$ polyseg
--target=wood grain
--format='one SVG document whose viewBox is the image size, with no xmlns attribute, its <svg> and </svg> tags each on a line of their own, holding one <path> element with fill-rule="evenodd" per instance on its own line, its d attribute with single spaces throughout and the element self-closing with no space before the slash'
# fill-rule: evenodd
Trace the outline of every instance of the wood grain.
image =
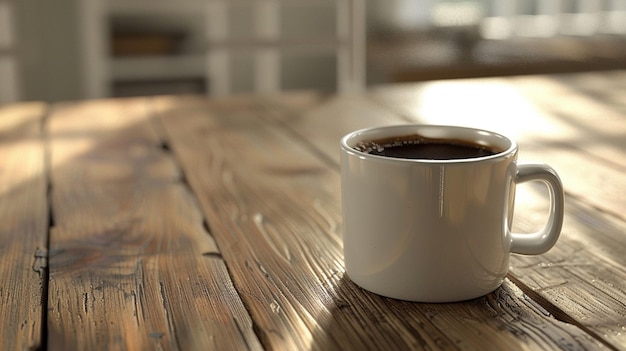
<svg viewBox="0 0 626 351">
<path fill-rule="evenodd" d="M 623 175 L 625 154 L 626 126 L 622 110 L 598 102 L 561 83 L 560 79 L 544 77 L 526 77 L 510 79 L 466 80 L 446 84 L 439 82 L 432 89 L 429 84 L 382 88 L 375 92 L 375 100 L 413 121 L 436 123 L 442 118 L 448 123 L 476 126 L 516 135 L 519 139 L 521 161 L 542 161 L 554 166 L 561 176 L 566 192 L 566 217 L 560 240 L 550 252 L 539 256 L 513 255 L 511 263 L 512 278 L 524 286 L 524 291 L 540 300 L 544 306 L 557 314 L 568 311 L 572 322 L 582 326 L 595 335 L 620 349 L 626 349 L 626 312 L 625 297 L 626 266 L 624 235 L 626 231 L 626 179 Z M 536 187 L 522 186 L 518 192 L 515 227 L 516 231 L 529 232 L 540 228 L 548 211 L 545 192 Z M 437 90 L 436 96 L 448 94 L 448 98 L 454 100 L 458 97 L 459 111 L 449 115 L 444 114 L 446 108 L 428 110 L 428 102 L 417 103 L 430 89 Z M 507 112 L 516 107 L 515 118 L 504 117 L 489 101 L 495 98 L 509 106 Z"/>
<path fill-rule="evenodd" d="M 328 101 L 305 117 L 288 108 L 282 117 L 279 107 L 270 108 L 267 101 L 256 104 L 226 100 L 207 102 L 201 99 L 181 98 L 162 98 L 157 101 L 167 135 L 193 190 L 196 194 L 237 288 L 253 318 L 256 331 L 266 349 L 279 350 L 310 349 L 318 350 L 407 349 L 483 349 L 485 345 L 497 349 L 596 349 L 601 343 L 573 324 L 558 320 L 509 281 L 494 293 L 482 298 L 457 304 L 417 304 L 387 299 L 361 290 L 344 276 L 341 242 L 341 228 L 339 174 L 332 155 L 324 156 L 330 141 L 337 149 L 339 140 L 335 136 L 343 128 L 354 128 L 364 121 L 356 119 L 359 111 L 367 113 L 369 104 L 358 110 L 331 107 L 335 103 L 343 107 L 345 102 Z M 361 102 L 349 100 L 349 106 L 358 106 Z M 346 111 L 352 111 L 354 119 L 345 115 Z"/>
<path fill-rule="evenodd" d="M 7 106 L 0 106 L 0 321 L 0 338 L 3 348 L 10 350 L 32 350 L 42 346 L 43 316 L 45 308 L 44 302 L 45 297 L 48 208 L 46 190 L 45 158 L 42 122 L 46 108 L 45 104 L 35 103 L 21 103 Z"/>
<path fill-rule="evenodd" d="M 531 256 L 513 255 L 511 263 L 512 276 L 533 291 L 527 291 L 530 296 L 539 296 L 548 303 L 543 305 L 554 314 L 562 314 L 567 310 L 567 319 L 574 323 L 582 326 L 621 350 L 626 349 L 626 272 L 624 268 L 626 264 L 624 233 L 626 233 L 626 223 L 610 215 L 602 213 L 580 201 L 571 198 L 566 203 L 566 217 L 560 240 L 552 250 L 542 256 Z M 527 221 L 519 221 L 516 230 L 528 233 L 527 222 L 537 224 L 537 220 L 526 214 L 528 209 L 518 217 L 524 216 Z M 535 199 L 534 203 L 541 203 L 541 199 Z M 547 208 L 543 208 L 540 212 L 546 213 Z"/>
<path fill-rule="evenodd" d="M 484 349 L 523 350 L 626 350 L 626 201 L 624 170 L 626 166 L 626 73 L 622 72 L 447 81 L 379 87 L 367 95 L 330 96 L 302 92 L 271 96 L 242 96 L 217 100 L 198 97 L 110 100 L 56 104 L 51 108 L 42 103 L 20 103 L 0 107 L 0 339 L 3 348 L 14 350 L 145 350 L 241 349 L 294 350 Z M 410 122 L 469 125 L 499 131 L 519 140 L 521 161 L 546 161 L 560 172 L 566 189 L 566 216 L 561 238 L 550 252 L 537 256 L 512 255 L 509 276 L 500 289 L 482 298 L 454 304 L 419 304 L 384 298 L 360 289 L 343 274 L 339 175 L 339 138 L 361 127 Z M 518 186 L 514 230 L 524 232 L 537 230 L 545 221 L 548 203 L 545 189 L 537 183 Z"/>
<path fill-rule="evenodd" d="M 99 101 L 58 107 L 50 118 L 52 197 L 54 221 L 50 239 L 50 275 L 48 305 L 48 349 L 53 350 L 87 350 L 109 349 L 132 350 L 158 349 L 175 350 L 244 348 L 259 349 L 260 345 L 252 329 L 252 323 L 233 287 L 226 267 L 212 237 L 203 226 L 203 219 L 168 149 L 158 137 L 145 100 Z"/>
</svg>

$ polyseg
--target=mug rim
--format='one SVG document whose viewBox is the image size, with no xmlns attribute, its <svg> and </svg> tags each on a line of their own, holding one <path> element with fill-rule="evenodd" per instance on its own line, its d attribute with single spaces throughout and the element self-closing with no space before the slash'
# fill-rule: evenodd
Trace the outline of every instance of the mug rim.
<svg viewBox="0 0 626 351">
<path fill-rule="evenodd" d="M 511 138 L 500 133 L 484 129 L 463 126 L 410 123 L 406 124 L 399 124 L 368 127 L 353 131 L 345 135 L 341 140 L 341 149 L 349 155 L 353 155 L 363 159 L 379 160 L 383 162 L 404 163 L 431 164 L 461 164 L 492 161 L 510 157 L 516 154 L 518 147 L 517 143 Z M 453 131 L 458 134 L 464 132 L 479 135 L 492 141 L 495 140 L 508 144 L 504 147 L 499 148 L 503 150 L 491 155 L 458 159 L 415 159 L 392 157 L 372 154 L 355 149 L 356 142 L 381 138 L 406 135 L 424 129 L 432 131 L 434 130 L 443 131 Z M 480 138 L 467 140 L 479 144 L 490 145 L 493 147 L 498 147 L 493 143 L 481 142 Z M 354 143 L 350 143 L 353 139 L 357 139 Z M 397 133 L 390 132 L 397 129 Z M 404 133 L 400 132 L 405 129 Z M 369 136 L 366 138 L 362 136 Z"/>
</svg>

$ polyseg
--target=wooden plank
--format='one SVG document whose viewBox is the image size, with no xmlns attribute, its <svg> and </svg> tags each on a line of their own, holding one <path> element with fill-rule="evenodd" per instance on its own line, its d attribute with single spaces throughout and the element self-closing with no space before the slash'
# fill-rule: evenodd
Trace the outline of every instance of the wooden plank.
<svg viewBox="0 0 626 351">
<path fill-rule="evenodd" d="M 592 156 L 623 171 L 626 169 L 626 87 L 620 84 L 626 77 L 626 71 L 619 72 L 569 75 L 558 75 L 547 77 L 523 77 L 512 79 L 508 82 L 525 98 L 531 101 L 554 121 L 560 125 L 560 130 L 568 130 L 568 133 L 556 133 L 550 140 L 566 144 L 573 149 L 579 150 Z"/>
<path fill-rule="evenodd" d="M 509 281 L 489 296 L 458 304 L 418 304 L 383 298 L 360 289 L 344 275 L 341 241 L 340 192 L 338 169 L 331 157 L 320 156 L 325 151 L 312 149 L 305 141 L 316 143 L 323 130 L 334 136 L 338 129 L 349 126 L 350 122 L 342 122 L 345 110 L 320 109 L 319 115 L 303 117 L 290 112 L 285 116 L 277 116 L 279 109 L 268 110 L 266 106 L 238 100 L 206 101 L 187 98 L 161 98 L 158 103 L 173 148 L 205 213 L 239 292 L 251 313 L 264 347 L 271 350 L 326 349 L 482 349 L 487 345 L 494 349 L 572 348 L 579 349 L 596 349 L 601 343 L 574 325 L 557 320 Z M 304 129 L 298 134 L 282 129 L 291 118 L 308 127 L 317 116 L 320 129 Z M 338 139 L 331 137 L 333 147 L 338 148 Z M 329 140 L 322 138 L 320 142 L 326 147 Z"/>
<path fill-rule="evenodd" d="M 568 318 L 622 349 L 626 343 L 626 334 L 622 328 L 626 323 L 626 309 L 623 283 L 626 279 L 626 273 L 623 268 L 626 264 L 626 245 L 623 238 L 626 227 L 624 214 L 626 210 L 626 185 L 621 166 L 616 162 L 611 163 L 603 161 L 590 152 L 581 150 L 590 138 L 603 143 L 607 149 L 623 152 L 622 139 L 617 136 L 624 133 L 623 117 L 615 114 L 597 114 L 600 124 L 605 123 L 610 127 L 598 126 L 594 132 L 589 131 L 592 121 L 580 122 L 581 114 L 573 117 L 578 123 L 564 122 L 554 114 L 544 111 L 547 102 L 535 103 L 536 99 L 548 97 L 559 101 L 558 106 L 564 105 L 573 114 L 576 109 L 567 102 L 584 100 L 587 107 L 591 104 L 588 99 L 561 85 L 538 78 L 519 78 L 515 81 L 527 80 L 523 92 L 534 91 L 530 100 L 519 94 L 520 85 L 512 86 L 498 79 L 436 83 L 433 92 L 428 92 L 430 84 L 383 88 L 374 93 L 375 99 L 411 120 L 428 123 L 449 123 L 481 127 L 516 135 L 520 141 L 520 160 L 525 161 L 542 161 L 553 165 L 560 173 L 567 193 L 565 226 L 561 238 L 553 250 L 541 256 L 513 256 L 511 263 L 512 277 L 531 290 L 523 290 L 542 299 L 548 308 L 571 312 Z M 541 194 L 542 188 L 523 186 L 517 192 L 515 230 L 527 232 L 538 229 L 544 222 L 547 211 L 546 194 Z M 419 101 L 446 94 L 451 100 L 458 96 L 457 106 L 427 107 L 435 102 Z M 503 111 L 512 111 L 514 118 L 497 118 L 499 108 L 489 106 L 488 99 L 495 99 L 507 106 Z M 615 136 L 603 138 L 604 133 Z"/>
<path fill-rule="evenodd" d="M 515 280 L 521 282 L 532 290 L 526 292 L 533 297 L 539 297 L 548 303 L 543 305 L 557 315 L 567 310 L 568 317 L 564 317 L 572 322 L 583 326 L 592 333 L 603 338 L 620 350 L 626 349 L 626 248 L 624 237 L 626 230 L 626 222 L 611 215 L 602 213 L 581 201 L 569 198 L 566 202 L 566 215 L 561 236 L 556 246 L 546 254 L 539 256 L 514 255 L 509 266 Z M 534 230 L 545 221 L 542 215 L 548 211 L 545 195 L 536 192 L 526 192 L 522 211 L 516 210 L 516 231 L 527 232 Z"/>
<path fill-rule="evenodd" d="M 313 144 L 315 150 L 319 150 L 328 161 L 339 166 L 339 143 L 342 136 L 357 129 L 376 126 L 405 123 L 409 122 L 389 110 L 358 95 L 346 95 L 344 96 L 333 96 L 326 99 L 319 99 L 317 104 L 311 104 L 310 100 L 300 99 L 289 96 L 283 96 L 282 98 L 264 99 L 262 103 L 265 109 L 263 117 L 269 120 L 282 123 L 289 129 L 296 133 L 296 137 Z"/>
<path fill-rule="evenodd" d="M 622 70 L 601 72 L 591 72 L 575 74 L 559 75 L 553 75 L 551 78 L 557 81 L 563 86 L 575 91 L 580 94 L 586 95 L 595 101 L 598 101 L 609 107 L 622 113 L 626 113 L 626 70 Z"/>
<path fill-rule="evenodd" d="M 118 101 L 98 101 L 58 107 L 50 118 L 52 197 L 54 224 L 50 239 L 50 269 L 48 319 L 49 333 L 48 348 L 63 350 L 104 349 L 168 349 L 175 350 L 244 348 L 259 349 L 260 345 L 253 332 L 250 317 L 235 292 L 226 268 L 213 239 L 203 226 L 203 219 L 176 165 L 155 131 L 145 100 L 122 100 Z"/>
<path fill-rule="evenodd" d="M 44 139 L 41 132 L 42 120 L 47 106 L 37 103 L 22 103 L 0 106 L 0 307 L 0 339 L 4 348 L 8 350 L 32 350 L 42 346 L 42 331 L 44 308 L 42 302 L 45 295 L 48 210 L 46 186 Z"/>
</svg>

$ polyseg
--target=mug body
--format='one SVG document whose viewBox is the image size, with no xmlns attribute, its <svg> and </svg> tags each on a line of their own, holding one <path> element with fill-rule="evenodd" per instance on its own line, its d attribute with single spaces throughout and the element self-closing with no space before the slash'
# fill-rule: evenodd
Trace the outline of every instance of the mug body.
<svg viewBox="0 0 626 351">
<path fill-rule="evenodd" d="M 466 300 L 484 295 L 499 287 L 507 273 L 511 241 L 509 228 L 513 212 L 517 149 L 516 144 L 504 136 L 487 131 L 460 127 L 421 125 L 403 125 L 368 129 L 354 132 L 341 140 L 341 170 L 344 229 L 344 254 L 346 273 L 353 282 L 370 291 L 385 296 L 405 300 L 425 302 L 445 302 Z M 462 140 L 491 147 L 499 151 L 494 155 L 456 160 L 419 160 L 379 156 L 357 151 L 354 147 L 360 142 L 411 134 L 440 139 Z"/>
</svg>

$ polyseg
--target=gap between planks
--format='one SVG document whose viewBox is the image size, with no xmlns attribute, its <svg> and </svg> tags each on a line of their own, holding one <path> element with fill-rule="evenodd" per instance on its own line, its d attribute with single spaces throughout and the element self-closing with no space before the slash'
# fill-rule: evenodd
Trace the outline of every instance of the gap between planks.
<svg viewBox="0 0 626 351">
<path fill-rule="evenodd" d="M 162 120 L 161 111 L 156 107 L 155 98 L 148 99 L 148 111 L 153 117 L 150 123 L 160 140 L 160 146 L 163 152 L 167 153 L 178 170 L 180 175 L 179 180 L 189 193 L 194 205 L 198 210 L 202 219 L 202 225 L 207 235 L 213 236 L 213 231 L 206 215 L 199 203 L 199 200 L 196 195 L 176 152 L 172 147 L 171 138 L 166 129 Z M 252 331 L 263 349 L 270 349 L 270 346 L 267 342 L 262 329 L 254 318 L 252 318 L 251 308 L 245 298 L 239 300 L 250 317 Z M 219 243 L 215 240 L 215 244 L 217 248 L 217 252 L 203 252 L 201 255 L 206 258 L 215 259 L 222 261 L 231 282 L 233 282 L 233 286 L 238 295 L 241 295 L 241 291 L 239 291 L 236 284 L 230 267 L 222 255 Z M 233 319 L 241 332 L 242 329 L 237 320 Z M 247 340 L 244 336 L 242 331 L 242 339 Z M 252 345 L 249 345 L 249 349 L 253 349 Z"/>
<path fill-rule="evenodd" d="M 49 251 L 51 234 L 52 230 L 55 226 L 55 220 L 52 203 L 52 177 L 51 154 L 51 143 L 49 129 L 49 120 L 53 109 L 51 105 L 46 105 L 43 116 L 41 120 L 40 129 L 43 140 L 44 152 L 43 151 L 44 163 L 44 172 L 46 184 L 47 217 L 48 226 L 45 241 L 45 267 L 43 271 L 42 296 L 42 310 L 41 317 L 42 321 L 41 332 L 41 348 L 46 351 L 48 340 L 48 307 L 49 301 L 48 297 L 49 285 Z"/>
<path fill-rule="evenodd" d="M 176 164 L 177 160 L 173 154 L 169 152 L 169 146 L 165 140 L 164 136 L 155 129 L 159 127 L 158 126 L 155 121 L 154 111 L 151 110 L 149 104 L 149 100 L 145 99 L 141 101 L 136 102 L 138 106 L 143 105 L 143 110 L 147 115 L 141 118 L 141 123 L 146 129 L 141 131 L 145 133 L 147 129 L 152 129 L 152 133 L 155 137 L 155 147 L 159 147 L 163 153 L 162 156 L 166 157 L 176 169 L 175 175 L 170 178 L 166 179 L 166 183 L 175 182 L 177 186 L 188 192 L 189 196 L 183 200 L 191 206 L 196 208 L 201 220 L 205 218 L 198 206 L 195 197 L 192 193 L 187 182 L 184 173 L 180 167 Z M 181 337 L 176 331 L 176 328 L 171 327 L 173 322 L 172 317 L 175 314 L 180 316 L 186 312 L 184 311 L 168 305 L 171 302 L 169 302 L 161 307 L 163 310 L 163 315 L 159 314 L 155 314 L 152 322 L 143 324 L 147 325 L 150 324 L 150 326 L 165 327 L 169 332 L 171 339 L 170 344 L 181 348 L 184 343 L 182 343 L 191 341 Z M 242 342 L 245 342 L 250 349 L 259 348 L 258 341 L 253 339 L 257 337 L 255 336 L 251 337 L 250 340 L 246 339 L 250 335 L 248 331 L 242 329 L 250 317 L 248 312 L 243 308 L 244 306 L 239 307 L 239 301 L 235 301 L 233 305 L 224 306 L 229 309 L 228 313 L 232 315 L 233 320 L 230 324 L 235 325 L 239 329 L 234 332 L 238 332 Z M 200 248 L 194 249 L 194 260 L 198 261 L 217 258 L 222 262 L 211 263 L 211 265 L 217 264 L 220 275 L 225 274 L 226 276 L 224 282 L 228 279 L 228 285 L 223 289 L 230 289 L 232 280 L 230 277 L 225 264 L 221 259 L 221 255 L 215 252 L 216 248 L 212 246 L 204 249 Z M 160 286 L 161 300 L 166 300 L 163 297 L 167 289 L 172 290 L 172 285 L 165 284 L 164 281 L 170 283 L 174 280 L 170 277 L 164 280 L 157 276 L 158 281 L 155 280 L 151 283 L 157 283 L 160 285 L 152 284 L 152 295 L 148 297 L 144 296 L 145 301 L 149 301 L 158 296 L 153 293 L 157 293 Z M 143 342 L 157 342 L 154 340 L 163 338 L 164 333 L 159 328 L 159 332 L 152 332 L 144 336 L 144 338 L 138 341 Z M 50 210 L 51 218 L 50 225 L 48 229 L 51 230 L 54 225 L 62 225 L 63 211 L 58 212 L 56 218 Z M 54 176 L 52 167 L 56 167 L 54 160 L 48 161 L 49 165 L 46 171 L 48 179 L 50 179 Z M 54 192 L 56 184 L 52 184 L 52 186 L 48 187 L 48 195 L 56 193 Z M 203 235 L 210 235 L 212 233 L 193 230 L 194 234 Z M 59 335 L 56 341 L 58 347 L 60 342 L 61 344 L 66 341 L 61 338 L 65 335 Z M 134 307 L 129 304 L 122 304 L 121 307 L 135 308 L 136 312 L 138 308 L 135 300 L 135 305 Z M 51 340 L 44 344 L 43 348 L 51 347 L 53 341 Z M 205 282 L 203 279 L 202 283 L 208 288 L 212 286 L 209 281 Z M 207 321 L 206 327 L 210 327 L 210 323 L 220 323 L 220 320 L 215 320 L 215 322 Z M 50 280 L 47 280 L 48 290 L 52 289 L 53 287 Z M 51 139 L 54 135 L 53 130 L 50 126 L 49 133 Z M 48 315 L 52 318 L 47 308 L 44 309 L 45 316 Z M 137 299 L 136 295 L 137 291 L 135 290 L 131 290 L 131 294 Z M 207 223 L 202 223 L 203 229 L 209 229 Z M 54 269 L 48 269 L 49 274 L 54 273 Z M 104 326 L 101 331 L 107 331 L 108 326 Z M 54 335 L 55 331 L 54 329 L 50 329 L 50 334 Z M 51 247 L 48 241 L 48 248 L 54 248 L 54 242 Z M 179 196 L 178 189 L 176 189 L 175 195 Z M 165 269 L 164 271 L 168 276 L 169 270 Z M 48 233 L 48 240 L 50 240 L 50 231 Z M 97 108 L 98 106 L 91 106 L 89 108 Z M 142 287 L 145 282 L 140 282 Z M 80 295 L 81 298 L 88 295 Z M 185 330 L 184 324 L 181 330 Z M 99 102 L 103 104 L 108 104 L 105 102 Z M 187 293 L 192 293 L 190 289 Z M 82 125 L 78 127 L 85 128 Z M 178 305 L 177 303 L 173 303 L 173 305 Z M 88 311 L 85 307 L 85 313 Z M 109 107 L 113 105 L 105 105 Z M 99 117 L 103 119 L 107 117 Z M 62 310 L 59 306 L 58 310 Z M 175 174 L 173 173 L 166 172 L 170 174 Z M 142 305 L 142 310 L 145 309 Z M 171 301 L 176 302 L 175 299 Z M 134 316 L 137 318 L 138 314 Z M 223 278 L 219 277 L 218 280 Z M 173 311 L 174 314 L 170 315 Z M 169 294 L 172 294 L 170 290 Z M 230 293 L 224 295 L 230 295 Z M 224 324 L 228 324 L 226 321 Z M 72 334 L 70 337 L 74 337 Z M 71 341 L 75 341 L 73 338 Z M 49 144 L 47 147 L 50 148 Z M 48 155 L 50 154 L 48 150 Z"/>
<path fill-rule="evenodd" d="M 554 318 L 559 321 L 573 325 L 582 330 L 592 337 L 597 341 L 610 350 L 619 351 L 619 349 L 614 346 L 601 337 L 601 336 L 572 317 L 560 308 L 533 290 L 517 278 L 514 274 L 508 273 L 507 278 L 523 292 L 532 302 L 537 304 Z"/>
<path fill-rule="evenodd" d="M 150 98 L 146 100 L 148 113 L 154 117 L 150 119 L 150 124 L 156 135 L 160 140 L 160 149 L 169 156 L 177 169 L 179 173 L 179 181 L 187 190 L 193 202 L 193 206 L 199 209 L 202 220 L 202 226 L 206 232 L 206 235 L 213 236 L 210 224 L 199 204 L 196 194 L 195 194 L 186 174 L 185 170 L 178 159 L 176 154 L 172 148 L 170 138 L 162 121 L 158 110 L 155 106 L 155 98 Z M 215 258 L 224 261 L 218 247 L 218 252 L 203 252 L 201 256 Z M 232 282 L 232 275 L 228 269 L 228 267 L 225 263 L 225 265 Z"/>
</svg>

